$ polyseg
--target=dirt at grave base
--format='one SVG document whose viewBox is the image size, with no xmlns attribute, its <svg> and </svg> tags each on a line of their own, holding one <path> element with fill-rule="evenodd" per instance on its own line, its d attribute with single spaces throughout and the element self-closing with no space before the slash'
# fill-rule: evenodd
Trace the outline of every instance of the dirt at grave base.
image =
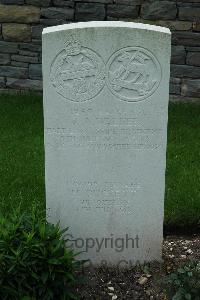
<svg viewBox="0 0 200 300">
<path fill-rule="evenodd" d="M 80 296 L 80 299 L 85 300 L 89 299 L 100 300 L 123 300 L 127 299 L 136 300 L 152 300 L 157 299 L 164 300 L 168 300 L 167 296 L 160 283 L 165 276 L 170 273 L 182 264 L 192 259 L 200 260 L 200 235 L 198 234 L 189 237 L 171 236 L 166 237 L 163 244 L 163 263 L 152 263 L 145 266 L 139 266 L 121 271 L 123 270 L 111 268 L 104 268 L 88 269 L 84 271 L 86 283 L 78 287 L 77 291 Z"/>
</svg>

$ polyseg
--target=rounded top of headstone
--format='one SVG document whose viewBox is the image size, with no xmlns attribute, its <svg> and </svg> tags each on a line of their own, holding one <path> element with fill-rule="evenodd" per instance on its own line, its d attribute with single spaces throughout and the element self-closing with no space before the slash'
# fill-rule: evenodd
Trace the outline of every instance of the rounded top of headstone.
<svg viewBox="0 0 200 300">
<path fill-rule="evenodd" d="M 44 28 L 42 34 L 46 34 L 61 31 L 72 29 L 96 28 L 124 28 L 137 29 L 154 31 L 162 33 L 171 34 L 170 30 L 168 28 L 159 26 L 151 25 L 147 24 L 130 22 L 116 21 L 92 21 L 88 22 L 83 22 L 73 23 L 55 26 Z"/>
</svg>

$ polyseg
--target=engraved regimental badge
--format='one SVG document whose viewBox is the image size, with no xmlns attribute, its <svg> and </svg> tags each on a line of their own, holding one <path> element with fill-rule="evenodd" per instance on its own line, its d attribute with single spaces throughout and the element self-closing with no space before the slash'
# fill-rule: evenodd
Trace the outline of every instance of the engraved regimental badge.
<svg viewBox="0 0 200 300">
<path fill-rule="evenodd" d="M 73 39 L 70 39 L 61 52 L 57 54 L 51 65 L 50 76 L 51 81 L 57 92 L 67 99 L 76 102 L 83 102 L 93 98 L 98 95 L 103 88 L 106 80 L 109 90 L 119 99 L 130 102 L 136 102 L 147 98 L 155 92 L 159 85 L 161 80 L 161 68 L 159 63 L 155 56 L 150 51 L 140 47 L 127 47 L 119 50 L 111 55 L 105 67 L 103 60 L 96 52 L 88 48 L 84 47 L 77 41 Z"/>
<path fill-rule="evenodd" d="M 100 92 L 104 85 L 105 81 L 105 66 L 103 61 L 99 55 L 92 50 L 88 48 L 84 47 L 77 41 L 73 39 L 67 42 L 64 48 L 55 58 L 52 63 L 50 73 L 50 77 L 51 81 L 57 92 L 67 99 L 76 102 L 83 102 L 92 98 L 96 96 Z"/>
<path fill-rule="evenodd" d="M 131 102 L 134 102 L 142 100 L 148 97 L 155 92 L 159 85 L 161 78 L 161 68 L 159 63 L 152 53 L 144 48 L 136 47 L 126 47 L 115 52 L 110 58 L 107 64 L 107 82 L 108 86 L 113 94 L 123 100 Z"/>
</svg>

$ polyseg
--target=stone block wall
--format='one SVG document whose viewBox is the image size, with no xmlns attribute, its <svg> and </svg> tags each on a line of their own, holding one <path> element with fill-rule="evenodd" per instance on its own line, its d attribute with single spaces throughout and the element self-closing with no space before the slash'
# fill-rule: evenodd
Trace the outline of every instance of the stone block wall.
<svg viewBox="0 0 200 300">
<path fill-rule="evenodd" d="M 41 32 L 44 27 L 57 25 L 71 22 L 97 20 L 117 20 L 148 23 L 168 27 L 172 30 L 172 48 L 171 69 L 170 92 L 174 100 L 189 99 L 200 99 L 200 0 L 0 0 L 0 89 L 23 89 L 42 90 L 41 50 Z"/>
</svg>

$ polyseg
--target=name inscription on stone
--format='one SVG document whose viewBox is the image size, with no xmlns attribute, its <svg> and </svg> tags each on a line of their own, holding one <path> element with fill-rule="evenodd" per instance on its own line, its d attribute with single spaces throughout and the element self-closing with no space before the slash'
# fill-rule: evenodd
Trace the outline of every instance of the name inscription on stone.
<svg viewBox="0 0 200 300">
<path fill-rule="evenodd" d="M 98 112 L 98 114 L 92 114 L 92 109 L 87 108 L 87 111 L 83 110 L 76 115 L 73 116 L 71 120 L 71 127 L 65 128 L 66 127 L 58 128 L 46 128 L 45 130 L 47 137 L 47 146 L 50 147 L 65 148 L 69 147 L 80 148 L 85 148 L 97 151 L 106 150 L 112 151 L 113 150 L 131 149 L 140 150 L 151 150 L 156 149 L 162 146 L 162 140 L 163 128 L 149 128 L 142 124 L 140 119 L 129 114 L 120 114 L 119 116 L 115 113 Z M 84 123 L 86 126 L 82 126 Z"/>
</svg>

